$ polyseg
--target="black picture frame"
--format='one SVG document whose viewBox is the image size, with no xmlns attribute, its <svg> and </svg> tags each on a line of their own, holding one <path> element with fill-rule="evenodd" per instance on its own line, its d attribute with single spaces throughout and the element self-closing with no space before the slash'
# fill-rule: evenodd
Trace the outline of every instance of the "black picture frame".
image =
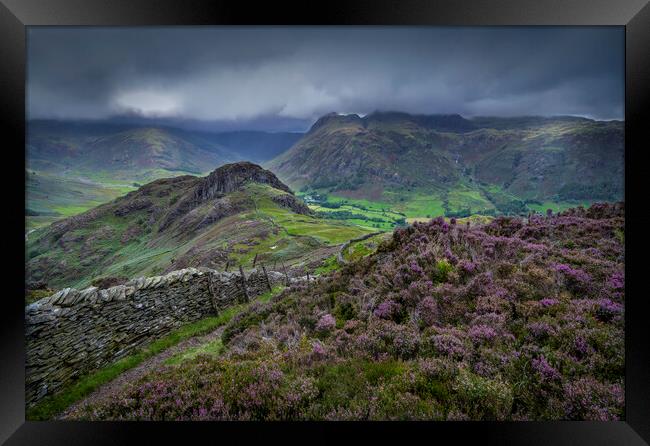
<svg viewBox="0 0 650 446">
<path fill-rule="evenodd" d="M 4 167 L 2 177 L 5 204 L 3 240 L 11 242 L 9 252 L 4 253 L 2 317 L 0 328 L 0 441 L 10 445 L 31 444 L 123 444 L 141 440 L 194 441 L 197 434 L 223 442 L 224 434 L 269 442 L 269 435 L 282 435 L 282 442 L 296 439 L 308 442 L 346 439 L 342 435 L 352 431 L 390 441 L 421 438 L 425 441 L 479 442 L 483 444 L 550 444 L 638 445 L 650 443 L 650 357 L 648 344 L 650 325 L 646 322 L 647 296 L 641 292 L 643 284 L 642 232 L 643 197 L 642 178 L 644 142 L 647 135 L 650 83 L 650 6 L 646 0 L 490 0 L 398 1 L 382 0 L 354 0 L 280 5 L 275 2 L 137 0 L 0 0 L 0 102 Z M 22 294 L 24 290 L 24 268 L 20 261 L 24 256 L 24 196 L 17 191 L 24 184 L 26 37 L 26 26 L 65 25 L 88 26 L 225 25 L 247 25 L 500 25 L 567 25 L 624 26 L 626 38 L 625 162 L 626 228 L 626 332 L 625 420 L 618 422 L 496 422 L 376 423 L 370 426 L 360 423 L 138 423 L 26 422 L 24 406 L 24 312 Z M 640 197 L 629 203 L 629 197 L 638 192 Z"/>
</svg>

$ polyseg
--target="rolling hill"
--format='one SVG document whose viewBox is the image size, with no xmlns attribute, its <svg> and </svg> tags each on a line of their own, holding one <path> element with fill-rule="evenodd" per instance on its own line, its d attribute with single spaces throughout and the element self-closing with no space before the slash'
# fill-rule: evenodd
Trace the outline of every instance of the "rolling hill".
<svg viewBox="0 0 650 446">
<path fill-rule="evenodd" d="M 353 199 L 363 199 L 397 205 L 408 211 L 412 203 L 410 217 L 419 217 L 417 201 L 426 200 L 437 205 L 448 216 L 476 213 L 523 213 L 553 203 L 571 202 L 577 204 L 599 200 L 614 201 L 622 199 L 624 182 L 624 127 L 621 121 L 596 121 L 584 118 L 569 117 L 465 118 L 459 115 L 412 115 L 396 112 L 376 112 L 366 116 L 329 114 L 321 117 L 293 147 L 265 165 L 293 188 L 305 191 L 319 191 Z"/>
<path fill-rule="evenodd" d="M 37 227 L 83 211 L 135 189 L 138 185 L 157 179 L 186 174 L 205 175 L 216 167 L 225 163 L 246 160 L 260 162 L 270 159 L 290 147 L 302 134 L 297 133 L 239 132 L 212 133 L 162 126 L 148 126 L 108 121 L 67 121 L 35 120 L 28 123 L 27 144 L 27 216 L 28 228 Z"/>
<path fill-rule="evenodd" d="M 155 171 L 179 172 L 200 174 L 209 172 L 213 167 L 234 160 L 237 156 L 226 149 L 197 138 L 191 139 L 183 132 L 176 129 L 149 127 L 133 127 L 122 125 L 96 123 L 90 124 L 85 123 L 37 121 L 28 124 L 27 155 L 29 168 L 58 174 L 89 173 L 96 176 L 107 175 L 122 179 L 145 179 Z"/>
<path fill-rule="evenodd" d="M 323 260 L 336 254 L 338 245 L 369 231 L 342 223 L 318 218 L 272 173 L 252 163 L 242 162 L 222 166 L 206 177 L 185 175 L 153 181 L 119 198 L 75 216 L 61 220 L 32 232 L 27 242 L 26 278 L 28 283 L 45 282 L 51 287 L 85 286 L 98 277 L 121 278 L 160 273 L 192 266 L 205 266 L 221 269 L 238 265 L 249 267 L 255 260 L 272 265 L 311 269 L 321 265 Z"/>
<path fill-rule="evenodd" d="M 236 131 L 215 133 L 162 126 L 151 126 L 99 121 L 63 121 L 36 120 L 28 122 L 27 151 L 30 168 L 51 170 L 84 170 L 107 171 L 131 178 L 135 174 L 139 175 L 151 169 L 197 173 L 208 173 L 217 165 L 232 161 L 249 160 L 256 162 L 266 161 L 280 154 L 298 140 L 303 134 L 290 132 Z"/>
</svg>

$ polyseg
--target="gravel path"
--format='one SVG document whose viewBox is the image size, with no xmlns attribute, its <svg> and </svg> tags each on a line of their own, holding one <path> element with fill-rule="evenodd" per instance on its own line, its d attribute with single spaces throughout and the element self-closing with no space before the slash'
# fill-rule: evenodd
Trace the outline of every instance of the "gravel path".
<svg viewBox="0 0 650 446">
<path fill-rule="evenodd" d="M 75 403 L 69 407 L 55 419 L 60 420 L 72 419 L 71 413 L 77 409 L 87 404 L 91 403 L 95 404 L 106 400 L 117 394 L 129 383 L 136 381 L 143 376 L 156 369 L 163 366 L 165 361 L 176 354 L 212 341 L 221 336 L 225 327 L 222 325 L 215 330 L 207 334 L 186 339 L 178 344 L 167 349 L 145 360 L 137 366 L 124 372 L 111 381 L 102 385 L 83 399 Z"/>
</svg>

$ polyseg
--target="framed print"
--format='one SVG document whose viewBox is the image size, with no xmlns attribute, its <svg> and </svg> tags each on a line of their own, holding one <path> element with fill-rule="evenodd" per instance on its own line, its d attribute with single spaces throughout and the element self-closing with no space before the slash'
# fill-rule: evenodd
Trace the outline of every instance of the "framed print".
<svg viewBox="0 0 650 446">
<path fill-rule="evenodd" d="M 214 2 L 2 1 L 2 92 L 6 142 L 6 239 L 12 242 L 5 269 L 7 285 L 2 339 L 2 439 L 6 444 L 127 443 L 155 437 L 174 442 L 192 437 L 286 438 L 288 432 L 331 441 L 357 433 L 398 440 L 407 435 L 496 444 L 645 444 L 650 439 L 647 343 L 640 252 L 642 143 L 647 115 L 649 6 L 642 1 L 608 2 L 340 2 L 316 9 Z"/>
</svg>

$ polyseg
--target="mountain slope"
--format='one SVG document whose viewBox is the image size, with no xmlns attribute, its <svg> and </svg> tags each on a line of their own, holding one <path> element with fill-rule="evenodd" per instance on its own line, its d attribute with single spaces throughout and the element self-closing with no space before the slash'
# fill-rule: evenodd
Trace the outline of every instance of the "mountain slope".
<svg viewBox="0 0 650 446">
<path fill-rule="evenodd" d="M 295 284 L 267 302 L 255 302 L 229 321 L 221 335 L 218 354 L 209 354 L 206 343 L 199 347 L 206 355 L 186 357 L 178 365 L 156 369 L 107 398 L 76 411 L 72 417 L 85 420 L 446 420 L 619 420 L 625 416 L 625 326 L 624 203 L 570 210 L 550 217 L 502 218 L 473 228 L 436 219 L 395 231 L 377 252 L 307 286 Z"/>
<path fill-rule="evenodd" d="M 233 131 L 229 132 L 207 133 L 192 132 L 188 136 L 196 135 L 216 145 L 236 154 L 243 160 L 249 160 L 253 162 L 264 162 L 273 159 L 288 149 L 302 137 L 303 133 L 291 132 L 274 132 L 252 131 Z"/>
<path fill-rule="evenodd" d="M 275 263 L 309 267 L 334 253 L 336 245 L 368 232 L 345 224 L 321 220 L 311 215 L 311 211 L 273 174 L 252 163 L 243 162 L 221 166 L 205 178 L 186 175 L 154 181 L 111 202 L 37 230 L 30 234 L 27 246 L 26 278 L 28 282 L 44 281 L 55 287 L 88 285 L 91 280 L 100 276 L 123 277 L 164 272 L 189 266 L 207 266 L 223 269 L 227 264 L 248 266 L 255 256 L 270 265 Z"/>
<path fill-rule="evenodd" d="M 623 197 L 624 146 L 623 123 L 618 121 L 603 122 L 571 117 L 539 118 L 534 117 L 465 119 L 458 115 L 421 116 L 392 112 L 377 112 L 366 116 L 329 114 L 319 119 L 305 136 L 290 149 L 265 165 L 293 188 L 326 189 L 344 196 L 388 201 L 396 193 L 408 196 L 412 192 L 422 192 L 444 203 L 453 201 L 455 195 L 474 196 L 478 206 L 498 209 L 502 201 L 593 200 L 617 200 Z"/>
<path fill-rule="evenodd" d="M 214 167 L 237 157 L 226 150 L 207 142 L 199 143 L 188 140 L 173 129 L 140 127 L 130 128 L 113 125 L 77 125 L 65 123 L 47 125 L 38 122 L 28 125 L 28 163 L 32 168 L 59 171 L 70 169 L 80 171 L 109 172 L 123 178 L 134 178 L 156 169 L 194 173 L 203 173 L 208 172 Z"/>
</svg>

